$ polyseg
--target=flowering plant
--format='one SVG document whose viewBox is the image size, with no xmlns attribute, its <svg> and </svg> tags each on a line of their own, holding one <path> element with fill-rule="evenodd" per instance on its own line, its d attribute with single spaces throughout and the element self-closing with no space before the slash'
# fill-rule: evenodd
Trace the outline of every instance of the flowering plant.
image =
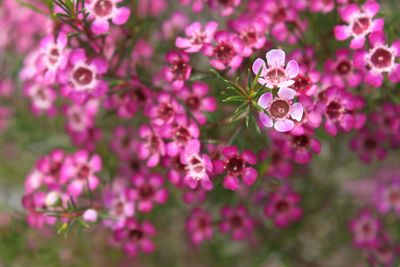
<svg viewBox="0 0 400 267">
<path fill-rule="evenodd" d="M 371 266 L 398 266 L 400 259 L 400 233 L 397 226 L 400 214 L 400 182 L 398 150 L 400 146 L 400 48 L 398 12 L 390 1 L 312 0 L 39 0 L 0 0 L 0 98 L 0 143 L 5 148 L 0 155 L 5 167 L 0 167 L 0 175 L 26 177 L 19 207 L 23 212 L 23 219 L 12 212 L 0 213 L 0 227 L 13 227 L 3 216 L 9 216 L 33 229 L 28 231 L 51 239 L 52 233 L 66 236 L 78 248 L 81 244 L 70 235 L 83 230 L 99 247 L 100 266 L 116 265 L 114 258 L 132 260 L 142 266 L 187 266 L 353 266 L 366 261 Z M 64 249 L 58 257 L 62 266 L 85 266 L 68 259 L 72 250 Z M 39 237 L 34 237 L 27 249 L 41 253 L 37 247 Z M 121 253 L 119 257 L 107 257 L 110 248 Z M 159 255 L 159 262 L 151 264 L 152 257 L 141 254 Z M 5 264 L 19 259 L 5 257 Z M 4 256 L 0 253 L 0 267 Z"/>
</svg>

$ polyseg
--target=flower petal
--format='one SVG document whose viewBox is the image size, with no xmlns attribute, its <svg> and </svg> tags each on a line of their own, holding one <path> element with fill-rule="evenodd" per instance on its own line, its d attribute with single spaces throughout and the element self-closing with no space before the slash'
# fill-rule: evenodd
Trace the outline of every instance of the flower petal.
<svg viewBox="0 0 400 267">
<path fill-rule="evenodd" d="M 279 49 L 271 49 L 266 55 L 268 66 L 275 67 L 279 67 L 284 65 L 285 63 L 285 53 L 283 50 Z"/>
<path fill-rule="evenodd" d="M 296 94 L 296 91 L 292 89 L 284 87 L 283 87 L 279 89 L 278 94 L 278 95 L 280 98 L 289 100 L 293 99 Z"/>
<path fill-rule="evenodd" d="M 302 121 L 300 120 L 302 119 L 304 110 L 302 104 L 300 103 L 296 103 L 292 105 L 291 109 L 290 114 L 292 118 L 298 121 Z"/>
<path fill-rule="evenodd" d="M 268 92 L 265 93 L 260 97 L 258 101 L 258 105 L 264 109 L 265 109 L 269 106 L 272 101 L 273 97 L 272 93 Z"/>
<path fill-rule="evenodd" d="M 287 132 L 293 129 L 294 127 L 294 123 L 293 121 L 289 119 L 284 119 L 286 120 L 280 120 L 275 122 L 274 128 L 279 132 Z"/>
<path fill-rule="evenodd" d="M 266 114 L 262 112 L 259 113 L 259 118 L 261 122 L 264 126 L 269 128 L 273 126 L 273 120 Z"/>
</svg>

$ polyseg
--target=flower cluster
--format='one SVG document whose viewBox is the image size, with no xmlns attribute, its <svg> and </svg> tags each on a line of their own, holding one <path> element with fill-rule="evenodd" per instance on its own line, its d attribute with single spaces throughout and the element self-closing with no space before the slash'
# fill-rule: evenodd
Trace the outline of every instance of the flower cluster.
<svg viewBox="0 0 400 267">
<path fill-rule="evenodd" d="M 0 61 L 4 52 L 22 55 L 21 64 L 12 56 L 5 56 L 0 65 L 0 102 L 0 134 L 32 125 L 33 117 L 40 122 L 35 127 L 47 126 L 58 137 L 33 146 L 43 153 L 26 177 L 22 202 L 29 226 L 40 229 L 57 224 L 60 233 L 67 233 L 76 225 L 88 227 L 96 225 L 107 229 L 109 245 L 120 249 L 130 256 L 154 252 L 166 221 L 173 222 L 174 227 L 184 229 L 189 241 L 196 246 L 218 237 L 258 244 L 267 236 L 285 232 L 277 229 L 290 228 L 289 234 L 304 239 L 297 231 L 309 222 L 322 205 L 332 206 L 320 187 L 325 183 L 341 187 L 329 177 L 336 175 L 332 168 L 353 159 L 365 164 L 378 163 L 395 154 L 400 146 L 400 40 L 396 38 L 396 29 L 387 25 L 381 11 L 385 6 L 373 0 L 359 1 L 337 0 L 195 0 L 157 1 L 87 0 L 28 1 L 21 6 L 12 0 L 3 0 L 0 4 L 0 22 L 4 25 L 0 34 Z M 396 238 L 385 225 L 388 215 L 398 219 L 400 212 L 400 179 L 396 176 L 373 185 L 376 190 L 349 225 L 355 248 L 364 252 L 372 266 L 393 266 L 398 250 Z M 195 16 L 173 9 L 179 4 L 190 7 Z M 22 118 L 29 118 L 29 125 L 18 122 Z M 304 252 L 305 263 L 314 257 Z M 169 218 L 182 213 L 185 219 Z M 18 91 L 20 86 L 23 92 L 21 101 Z M 24 109 L 25 102 L 32 114 Z M 338 194 L 331 194 L 337 198 L 345 198 Z M 3 71 L 3 66 L 13 66 Z"/>
</svg>

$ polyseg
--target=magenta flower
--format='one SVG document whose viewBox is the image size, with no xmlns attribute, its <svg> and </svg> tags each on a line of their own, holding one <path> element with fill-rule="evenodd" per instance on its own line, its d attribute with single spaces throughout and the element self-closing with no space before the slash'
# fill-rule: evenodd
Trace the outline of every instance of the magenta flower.
<svg viewBox="0 0 400 267">
<path fill-rule="evenodd" d="M 184 164 L 184 168 L 186 172 L 184 179 L 184 183 L 192 189 L 196 189 L 200 184 L 203 190 L 209 191 L 213 188 L 213 184 L 210 179 L 210 175 L 213 170 L 213 165 L 211 160 L 207 154 L 200 155 L 200 142 L 197 140 L 193 140 L 188 143 L 185 149 L 181 155 L 181 163 Z"/>
<path fill-rule="evenodd" d="M 226 206 L 220 210 L 221 220 L 219 227 L 221 232 L 226 234 L 230 234 L 233 240 L 243 240 L 250 237 L 254 230 L 254 224 L 255 224 L 253 220 L 250 216 L 248 210 L 242 205 L 239 205 L 230 207 Z"/>
<path fill-rule="evenodd" d="M 266 28 L 264 21 L 259 18 L 248 19 L 246 18 L 239 18 L 231 22 L 230 26 L 237 32 L 240 38 L 244 44 L 244 49 L 242 54 L 244 57 L 248 57 L 252 55 L 254 51 L 260 49 L 264 46 L 266 42 L 266 38 L 265 34 Z"/>
<path fill-rule="evenodd" d="M 200 135 L 199 129 L 197 125 L 193 120 L 189 120 L 186 116 L 177 116 L 175 122 L 171 125 L 167 125 L 162 128 L 163 136 L 165 138 L 171 139 L 171 141 L 166 144 L 166 154 L 171 157 L 177 156 L 178 154 L 183 153 L 184 149 L 193 141 L 198 139 Z"/>
<path fill-rule="evenodd" d="M 133 201 L 129 195 L 129 191 L 128 182 L 125 180 L 119 178 L 112 181 L 111 190 L 105 190 L 103 196 L 103 202 L 106 209 L 107 209 L 108 215 L 106 219 L 103 220 L 104 224 L 112 229 L 119 229 L 123 227 L 127 219 L 135 215 L 135 206 Z"/>
<path fill-rule="evenodd" d="M 336 51 L 336 55 L 335 59 L 329 59 L 325 61 L 324 68 L 324 74 L 322 79 L 322 83 L 328 86 L 335 85 L 339 87 L 344 87 L 348 86 L 353 88 L 359 86 L 362 81 L 362 75 L 360 71 L 355 68 L 353 61 L 350 56 L 350 51 L 347 49 L 340 49 Z"/>
<path fill-rule="evenodd" d="M 399 147 L 400 143 L 400 106 L 390 103 L 383 103 L 379 110 L 371 114 L 370 117 L 371 122 L 375 125 L 377 130 L 385 136 L 385 140 L 389 141 L 391 147 L 395 148 Z"/>
<path fill-rule="evenodd" d="M 111 147 L 113 151 L 117 156 L 119 159 L 124 160 L 129 160 L 132 156 L 133 155 L 137 153 L 137 150 L 138 142 L 135 138 L 136 135 L 132 128 L 120 126 L 119 126 L 114 129 L 113 137 L 111 143 Z"/>
<path fill-rule="evenodd" d="M 297 221 L 301 218 L 303 213 L 302 209 L 298 206 L 301 199 L 299 194 L 295 192 L 288 186 L 282 186 L 276 191 L 270 193 L 268 199 L 267 203 L 264 208 L 265 215 L 271 219 L 277 227 L 281 228 L 285 228 L 291 223 Z"/>
<path fill-rule="evenodd" d="M 224 16 L 228 16 L 232 14 L 238 7 L 240 4 L 241 0 L 222 0 L 224 1 L 218 0 L 207 0 L 208 3 L 211 8 L 215 9 L 219 9 L 221 15 Z"/>
<path fill-rule="evenodd" d="M 357 111 L 364 107 L 364 100 L 349 93 L 342 88 L 334 86 L 332 86 L 327 89 L 319 94 L 320 101 L 318 104 L 318 109 L 321 113 L 325 114 L 326 119 L 325 122 L 324 127 L 327 133 L 334 136 L 340 130 L 347 132 L 353 129 L 360 129 L 364 124 L 366 120 L 366 115 Z"/>
<path fill-rule="evenodd" d="M 228 68 L 235 69 L 239 68 L 242 62 L 242 55 L 244 46 L 243 42 L 240 38 L 235 35 L 225 31 L 217 31 L 214 36 L 216 43 L 214 47 L 210 46 L 207 46 L 204 51 L 204 54 L 210 58 L 210 64 L 215 68 L 219 70 L 224 70 Z"/>
<path fill-rule="evenodd" d="M 168 197 L 168 191 L 162 187 L 164 182 L 162 176 L 158 174 L 154 173 L 147 174 L 141 173 L 133 175 L 131 179 L 133 186 L 129 193 L 131 199 L 137 202 L 137 211 L 148 213 L 153 209 L 153 203 L 163 204 L 167 201 Z"/>
<path fill-rule="evenodd" d="M 105 108 L 115 110 L 117 110 L 117 115 L 122 118 L 131 118 L 135 115 L 138 110 L 143 109 L 147 109 L 152 99 L 152 93 L 151 89 L 141 83 L 137 77 L 133 76 L 129 83 L 114 87 L 113 90 L 116 90 L 116 93 L 110 95 L 105 99 L 104 104 Z"/>
<path fill-rule="evenodd" d="M 400 179 L 397 178 L 387 183 L 383 184 L 378 188 L 377 196 L 377 207 L 379 211 L 383 214 L 386 214 L 392 211 L 396 214 L 400 216 Z"/>
<path fill-rule="evenodd" d="M 385 138 L 384 132 L 377 130 L 372 130 L 365 127 L 358 131 L 355 137 L 351 140 L 350 144 L 350 148 L 357 153 L 360 159 L 367 164 L 371 163 L 374 159 L 378 160 L 382 160 L 387 156 L 387 152 L 384 146 L 386 142 L 382 142 Z"/>
<path fill-rule="evenodd" d="M 281 147 L 285 145 L 285 140 L 273 139 L 273 145 L 271 149 L 267 149 L 260 151 L 259 156 L 259 161 L 262 162 L 268 160 L 269 166 L 267 172 L 267 177 L 273 177 L 281 179 L 285 179 L 291 175 L 293 171 L 293 168 L 289 157 L 286 156 L 282 151 Z"/>
<path fill-rule="evenodd" d="M 102 169 L 102 161 L 99 155 L 96 154 L 90 157 L 88 152 L 84 150 L 81 150 L 66 158 L 62 167 L 61 172 L 61 183 L 68 183 L 67 190 L 71 195 L 76 197 L 80 195 L 85 188 L 92 191 L 97 187 L 100 181 L 96 174 L 98 172 Z"/>
<path fill-rule="evenodd" d="M 113 24 L 120 25 L 124 24 L 127 22 L 130 15 L 130 10 L 126 7 L 117 7 L 117 4 L 123 0 L 93 0 L 89 2 L 91 3 L 85 5 L 85 8 L 89 15 L 89 19 L 93 19 L 94 20 L 91 25 L 91 30 L 96 34 L 103 34 L 109 31 L 109 20 L 112 20 Z"/>
<path fill-rule="evenodd" d="M 371 212 L 367 210 L 363 210 L 355 217 L 357 218 L 352 219 L 349 225 L 351 231 L 353 235 L 353 241 L 355 246 L 363 248 L 372 248 L 377 246 L 379 242 L 379 237 L 381 229 L 381 223 Z"/>
<path fill-rule="evenodd" d="M 192 7 L 192 11 L 196 13 L 202 11 L 204 4 L 204 0 L 180 0 L 180 2 L 181 4 L 186 6 L 187 5 L 191 5 Z"/>
<path fill-rule="evenodd" d="M 149 253 L 154 252 L 155 246 L 151 238 L 156 234 L 156 230 L 153 225 L 146 221 L 140 222 L 133 218 L 129 218 L 125 223 L 123 227 L 114 231 L 114 240 L 122 245 L 123 249 L 128 255 L 135 256 L 141 251 L 145 253 Z"/>
<path fill-rule="evenodd" d="M 295 125 L 294 121 L 301 121 L 303 114 L 303 107 L 301 103 L 291 103 L 296 93 L 293 89 L 287 88 L 280 88 L 278 92 L 278 97 L 274 98 L 272 93 L 268 92 L 264 93 L 258 100 L 258 105 L 265 111 L 259 113 L 259 117 L 262 124 L 267 127 L 274 127 L 276 131 L 283 132 L 287 132 L 293 129 Z"/>
<path fill-rule="evenodd" d="M 166 59 L 170 66 L 164 68 L 163 73 L 166 80 L 172 85 L 173 89 L 179 90 L 184 86 L 184 82 L 189 79 L 192 69 L 190 65 L 190 60 L 189 55 L 184 52 L 180 52 L 172 51 L 167 53 Z"/>
<path fill-rule="evenodd" d="M 264 85 L 269 88 L 275 88 L 288 87 L 294 84 L 295 81 L 293 79 L 298 75 L 299 71 L 299 67 L 296 61 L 290 59 L 285 69 L 285 51 L 278 49 L 271 49 L 266 55 L 268 69 L 263 59 L 258 58 L 255 60 L 252 67 L 253 73 L 257 75 L 261 68 L 261 73 L 260 77 L 257 81 L 262 85 Z"/>
<path fill-rule="evenodd" d="M 192 90 L 185 88 L 180 91 L 179 97 L 183 99 L 187 107 L 192 113 L 199 125 L 203 125 L 207 122 L 207 118 L 205 114 L 207 112 L 214 112 L 217 107 L 217 100 L 212 96 L 207 96 L 209 89 L 208 85 L 203 82 L 197 81 L 192 84 Z"/>
<path fill-rule="evenodd" d="M 57 221 L 57 217 L 51 216 L 37 210 L 41 209 L 46 206 L 45 200 L 46 198 L 46 193 L 42 192 L 37 192 L 33 194 L 25 194 L 22 198 L 22 205 L 27 213 L 26 220 L 27 218 L 27 223 L 30 227 L 38 229 L 42 229 L 47 225 L 54 225 Z"/>
<path fill-rule="evenodd" d="M 175 44 L 178 48 L 182 49 L 188 53 L 194 53 L 198 52 L 202 50 L 205 44 L 210 44 L 215 33 L 218 27 L 218 23 L 213 21 L 208 22 L 203 30 L 200 22 L 195 22 L 190 25 L 185 29 L 185 33 L 188 38 L 177 37 Z"/>
<path fill-rule="evenodd" d="M 45 112 L 49 116 L 53 116 L 56 112 L 55 103 L 57 96 L 53 89 L 48 86 L 36 83 L 26 85 L 24 89 L 24 93 L 31 99 L 31 108 L 34 114 L 39 115 Z"/>
<path fill-rule="evenodd" d="M 221 173 L 226 171 L 226 175 L 224 179 L 223 184 L 224 188 L 235 191 L 239 189 L 240 182 L 239 179 L 240 175 L 245 184 L 248 186 L 252 185 L 255 181 L 258 174 L 255 168 L 251 167 L 251 165 L 255 165 L 257 161 L 256 155 L 252 152 L 248 150 L 243 151 L 240 156 L 237 146 L 230 146 L 224 148 L 221 153 L 223 158 L 214 162 L 215 173 Z"/>
<path fill-rule="evenodd" d="M 149 106 L 146 112 L 148 116 L 152 119 L 152 123 L 157 126 L 160 126 L 173 123 L 175 119 L 178 115 L 184 114 L 184 109 L 177 101 L 174 97 L 170 95 L 165 93 L 160 93 L 157 98 L 157 105 Z"/>
<path fill-rule="evenodd" d="M 379 11 L 380 7 L 379 3 L 378 3 L 373 0 L 368 0 L 361 8 L 361 10 L 357 4 L 349 4 L 343 8 L 339 10 L 340 15 L 343 20 L 349 24 L 345 25 L 341 25 L 334 28 L 334 32 L 337 40 L 342 41 L 351 37 L 353 38 L 350 43 L 350 47 L 353 49 L 361 49 L 364 45 L 366 36 L 372 32 L 379 31 L 383 30 L 384 23 L 384 19 L 372 19 Z"/>
<path fill-rule="evenodd" d="M 46 36 L 43 40 L 42 38 L 40 45 L 42 58 L 41 59 L 46 69 L 44 76 L 44 82 L 49 83 L 47 84 L 54 82 L 58 75 L 58 71 L 63 70 L 67 67 L 68 59 L 69 52 L 66 47 L 68 43 L 68 39 L 66 34 L 61 31 L 55 39 L 53 35 Z"/>
<path fill-rule="evenodd" d="M 139 137 L 146 139 L 142 142 L 138 144 L 138 154 L 139 158 L 143 159 L 147 159 L 147 167 L 155 167 L 159 162 L 161 157 L 166 154 L 166 148 L 164 143 L 160 136 L 154 131 L 154 129 L 146 125 L 142 125 L 139 130 Z"/>
<path fill-rule="evenodd" d="M 310 162 L 312 158 L 312 154 L 319 154 L 321 149 L 321 144 L 318 139 L 314 138 L 314 133 L 311 131 L 306 131 L 299 135 L 290 135 L 290 139 L 286 143 L 286 144 L 282 149 L 287 152 L 296 163 L 302 164 L 306 164 Z"/>
<path fill-rule="evenodd" d="M 95 117 L 98 111 L 98 107 L 99 103 L 98 101 L 93 99 L 88 101 L 84 105 L 73 104 L 67 107 L 64 107 L 64 113 L 67 119 L 67 123 L 66 125 L 67 131 L 72 132 L 83 132 L 88 129 L 94 126 Z"/>
<path fill-rule="evenodd" d="M 186 230 L 189 235 L 191 240 L 193 244 L 199 244 L 203 242 L 212 238 L 213 234 L 212 216 L 207 212 L 200 208 L 196 208 L 192 210 L 190 217 L 186 221 Z"/>
<path fill-rule="evenodd" d="M 70 55 L 70 63 L 71 65 L 67 74 L 68 83 L 63 87 L 62 94 L 65 96 L 69 96 L 78 103 L 81 103 L 88 99 L 90 96 L 97 97 L 104 95 L 108 88 L 107 83 L 100 78 L 102 74 L 106 73 L 108 67 L 106 62 L 100 58 L 95 58 L 89 61 L 83 49 L 79 48 L 72 51 Z"/>
<path fill-rule="evenodd" d="M 303 116 L 301 120 L 295 123 L 295 127 L 291 130 L 291 134 L 296 135 L 300 135 L 304 134 L 307 130 L 311 130 L 319 128 L 322 122 L 322 115 L 317 109 L 314 99 L 306 95 L 300 95 L 299 97 L 299 101 L 302 105 L 304 110 L 303 111 Z"/>
<path fill-rule="evenodd" d="M 375 32 L 368 36 L 371 44 L 371 48 L 368 52 L 362 51 L 358 51 L 354 57 L 355 64 L 361 69 L 366 70 L 365 82 L 371 86 L 378 87 L 382 86 L 383 82 L 384 74 L 388 72 L 388 77 L 391 82 L 396 83 L 400 83 L 400 64 L 396 62 L 400 57 L 400 39 L 393 42 L 392 46 L 387 45 L 385 42 L 385 37 L 383 32 Z"/>
</svg>

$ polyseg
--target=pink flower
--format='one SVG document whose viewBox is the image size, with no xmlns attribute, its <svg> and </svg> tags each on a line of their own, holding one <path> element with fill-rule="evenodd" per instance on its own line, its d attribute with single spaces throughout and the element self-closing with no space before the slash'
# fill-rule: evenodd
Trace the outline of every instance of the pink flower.
<svg viewBox="0 0 400 267">
<path fill-rule="evenodd" d="M 175 121 L 172 125 L 167 125 L 162 128 L 163 136 L 164 137 L 172 140 L 166 144 L 166 155 L 173 157 L 183 152 L 186 147 L 193 141 L 198 139 L 200 135 L 199 129 L 197 125 L 194 121 L 188 119 L 184 116 L 178 116 Z"/>
<path fill-rule="evenodd" d="M 206 56 L 210 57 L 210 64 L 215 68 L 219 70 L 224 70 L 228 68 L 235 69 L 239 68 L 242 62 L 242 55 L 244 46 L 243 42 L 240 38 L 235 35 L 225 31 L 217 31 L 214 36 L 216 43 L 213 48 L 212 46 L 206 46 L 204 53 Z"/>
<path fill-rule="evenodd" d="M 32 110 L 34 114 L 39 115 L 43 113 L 47 113 L 50 117 L 56 113 L 55 103 L 57 96 L 53 89 L 46 85 L 41 84 L 37 83 L 31 83 L 33 84 L 26 85 L 24 89 L 25 93 L 32 101 L 31 106 Z"/>
<path fill-rule="evenodd" d="M 391 103 L 383 103 L 379 109 L 370 115 L 370 119 L 372 123 L 376 128 L 376 130 L 380 132 L 384 137 L 384 139 L 389 141 L 391 147 L 396 148 L 400 145 L 400 105 L 396 105 Z"/>
<path fill-rule="evenodd" d="M 288 226 L 292 222 L 298 221 L 302 216 L 303 213 L 301 208 L 298 206 L 300 201 L 300 196 L 295 192 L 288 186 L 282 186 L 276 192 L 271 192 L 268 198 L 267 204 L 265 205 L 264 212 L 267 217 L 271 218 L 276 226 L 280 228 L 284 228 Z"/>
<path fill-rule="evenodd" d="M 252 185 L 255 181 L 258 174 L 255 168 L 251 167 L 251 165 L 255 165 L 257 161 L 256 155 L 252 152 L 247 150 L 242 152 L 240 156 L 237 146 L 230 146 L 224 148 L 221 153 L 223 158 L 219 160 L 214 161 L 214 166 L 216 174 L 226 171 L 226 175 L 223 184 L 224 188 L 235 191 L 239 189 L 240 182 L 239 177 L 240 175 L 244 183 L 248 186 Z"/>
<path fill-rule="evenodd" d="M 139 251 L 143 251 L 145 253 L 150 253 L 154 251 L 155 246 L 151 238 L 156 234 L 156 230 L 153 225 L 146 221 L 140 222 L 133 218 L 129 218 L 125 223 L 123 227 L 114 231 L 114 240 L 121 244 L 122 244 L 124 251 L 128 254 L 132 256 L 136 256 Z"/>
<path fill-rule="evenodd" d="M 240 205 L 230 207 L 226 206 L 220 210 L 221 217 L 221 221 L 219 225 L 220 231 L 223 233 L 230 234 L 233 240 L 243 240 L 250 237 L 253 232 L 254 228 L 254 224 L 255 224 L 253 220 L 250 216 L 248 210 L 244 206 L 239 204 Z"/>
<path fill-rule="evenodd" d="M 325 122 L 324 127 L 328 134 L 335 136 L 339 130 L 347 132 L 353 129 L 360 129 L 364 124 L 366 120 L 366 115 L 357 111 L 364 107 L 364 100 L 349 93 L 343 89 L 335 86 L 332 86 L 327 89 L 319 94 L 320 101 L 318 104 L 318 110 L 323 113 L 324 113 L 326 118 Z"/>
<path fill-rule="evenodd" d="M 135 115 L 137 111 L 147 109 L 152 99 L 152 92 L 150 88 L 141 83 L 137 77 L 133 76 L 129 82 L 113 88 L 113 94 L 108 95 L 104 103 L 105 108 L 115 110 L 117 111 L 117 115 L 122 118 L 131 118 Z"/>
<path fill-rule="evenodd" d="M 142 173 L 134 174 L 131 179 L 133 186 L 129 193 L 131 199 L 137 202 L 137 211 L 148 213 L 153 209 L 153 203 L 163 204 L 167 201 L 168 197 L 168 191 L 162 187 L 164 182 L 160 174 L 152 173 L 148 174 Z"/>
<path fill-rule="evenodd" d="M 147 115 L 152 119 L 152 123 L 157 126 L 169 125 L 173 123 L 177 116 L 184 114 L 184 109 L 173 96 L 165 93 L 158 94 L 157 105 L 149 106 L 146 111 Z"/>
<path fill-rule="evenodd" d="M 297 135 L 290 135 L 290 137 L 286 144 L 283 148 L 291 157 L 296 163 L 302 164 L 306 164 L 310 162 L 312 158 L 312 153 L 319 154 L 321 149 L 321 144 L 319 140 L 314 137 L 314 133 L 311 131 L 305 131 L 304 133 Z"/>
<path fill-rule="evenodd" d="M 380 7 L 379 3 L 378 3 L 373 0 L 368 0 L 360 9 L 357 4 L 349 4 L 339 10 L 340 15 L 343 20 L 349 24 L 345 25 L 341 25 L 334 28 L 334 32 L 337 40 L 342 41 L 351 37 L 353 38 L 349 46 L 353 49 L 359 49 L 363 47 L 365 42 L 365 37 L 370 33 L 376 31 L 383 31 L 384 21 L 383 19 L 378 19 L 374 20 L 373 18 L 379 11 Z"/>
<path fill-rule="evenodd" d="M 200 183 L 202 189 L 208 191 L 213 188 L 213 184 L 210 179 L 210 175 L 213 169 L 213 165 L 209 156 L 205 154 L 201 155 L 200 152 L 200 143 L 198 140 L 194 140 L 189 142 L 181 155 L 181 161 L 184 167 L 186 174 L 184 178 L 184 183 L 192 189 L 196 189 Z"/>
<path fill-rule="evenodd" d="M 190 90 L 187 88 L 182 89 L 179 94 L 179 97 L 183 99 L 187 107 L 192 113 L 196 120 L 200 125 L 204 125 L 207 121 L 206 112 L 214 112 L 217 107 L 217 100 L 212 96 L 207 96 L 209 89 L 208 85 L 203 82 L 197 81 L 192 84 L 192 89 Z"/>
<path fill-rule="evenodd" d="M 208 0 L 208 4 L 209 4 L 211 8 L 218 9 L 220 10 L 220 14 L 223 16 L 228 16 L 230 15 L 237 9 L 240 4 L 241 0 L 222 0 L 224 1 L 218 0 Z"/>
<path fill-rule="evenodd" d="M 283 132 L 287 132 L 293 129 L 295 125 L 294 121 L 301 121 L 303 114 L 303 107 L 301 103 L 291 103 L 296 93 L 294 90 L 287 88 L 280 88 L 278 92 L 278 97 L 274 98 L 272 93 L 268 92 L 264 93 L 258 100 L 258 105 L 265 111 L 259 113 L 259 117 L 262 124 L 267 127 L 272 127 L 273 125 L 276 131 Z"/>
<path fill-rule="evenodd" d="M 119 229 L 123 227 L 127 219 L 135 215 L 135 207 L 134 203 L 129 194 L 129 185 L 127 180 L 119 178 L 113 180 L 110 189 L 106 189 L 103 194 L 103 202 L 106 209 L 107 209 L 108 215 L 106 219 L 103 220 L 104 224 L 112 229 Z"/>
<path fill-rule="evenodd" d="M 213 21 L 208 22 L 203 30 L 200 22 L 195 22 L 190 25 L 185 29 L 185 33 L 188 38 L 177 37 L 175 43 L 177 47 L 183 50 L 188 53 L 194 53 L 198 52 L 202 50 L 205 44 L 209 44 L 213 38 L 214 34 L 218 27 L 218 23 Z"/>
<path fill-rule="evenodd" d="M 252 67 L 253 73 L 257 75 L 261 68 L 261 73 L 260 77 L 257 81 L 262 85 L 264 85 L 269 88 L 282 87 L 288 87 L 294 84 L 294 78 L 298 75 L 299 71 L 299 67 L 296 61 L 290 59 L 285 69 L 285 51 L 278 49 L 271 49 L 266 55 L 268 69 L 263 59 L 258 58 L 255 60 Z"/>
<path fill-rule="evenodd" d="M 180 52 L 172 51 L 167 53 L 166 58 L 170 66 L 164 68 L 163 73 L 166 80 L 172 85 L 173 89 L 179 90 L 184 86 L 184 82 L 189 79 L 192 69 L 190 65 L 190 57 L 184 52 Z"/>
<path fill-rule="evenodd" d="M 301 121 L 295 123 L 295 127 L 291 130 L 291 134 L 296 135 L 300 135 L 304 134 L 307 130 L 311 130 L 319 128 L 322 122 L 322 115 L 317 109 L 314 99 L 306 95 L 300 95 L 299 97 L 299 101 L 302 105 L 304 110 L 303 111 L 303 116 L 301 120 Z"/>
<path fill-rule="evenodd" d="M 102 167 L 102 162 L 100 156 L 96 154 L 90 157 L 88 152 L 84 150 L 81 150 L 66 158 L 62 167 L 61 172 L 61 183 L 68 183 L 67 190 L 71 195 L 76 197 L 80 195 L 85 188 L 92 191 L 97 187 L 100 181 L 96 174 L 96 173 L 100 171 Z"/>
<path fill-rule="evenodd" d="M 42 63 L 46 69 L 44 76 L 44 81 L 49 84 L 55 82 L 55 80 L 59 74 L 58 71 L 63 70 L 67 67 L 69 51 L 66 47 L 68 43 L 68 39 L 66 34 L 61 31 L 55 39 L 53 35 L 46 36 L 43 40 L 42 38 L 40 45 L 42 58 L 41 57 Z"/>
<path fill-rule="evenodd" d="M 377 194 L 377 207 L 379 211 L 383 214 L 387 214 L 391 211 L 395 212 L 396 214 L 400 216 L 400 179 L 397 177 L 391 181 L 386 183 L 379 186 Z"/>
<path fill-rule="evenodd" d="M 70 63 L 71 65 L 67 74 L 68 85 L 67 83 L 62 90 L 63 96 L 69 96 L 78 103 L 81 103 L 87 100 L 90 96 L 97 97 L 104 95 L 108 88 L 107 83 L 100 78 L 102 74 L 106 73 L 108 67 L 106 62 L 100 58 L 95 58 L 89 61 L 87 58 L 84 50 L 80 48 L 72 51 L 70 55 Z"/>
<path fill-rule="evenodd" d="M 90 3 L 85 5 L 85 8 L 89 15 L 89 18 L 94 20 L 91 25 L 91 30 L 96 34 L 101 34 L 105 33 L 109 31 L 109 20 L 112 20 L 113 24 L 120 25 L 124 24 L 127 22 L 130 15 L 130 10 L 126 7 L 117 7 L 117 4 L 123 0 L 91 0 Z"/>
<path fill-rule="evenodd" d="M 261 151 L 259 157 L 260 162 L 268 160 L 269 164 L 270 164 L 267 171 L 267 177 L 273 177 L 281 179 L 285 179 L 291 175 L 293 171 L 293 168 L 289 157 L 286 156 L 282 151 L 281 147 L 285 145 L 285 140 L 277 140 L 275 138 L 272 144 L 273 145 L 271 149 Z"/>
<path fill-rule="evenodd" d="M 344 87 L 348 86 L 353 88 L 359 86 L 362 81 L 362 75 L 360 71 L 355 68 L 353 61 L 350 57 L 350 51 L 347 49 L 340 49 L 336 51 L 336 55 L 335 59 L 329 59 L 325 61 L 324 68 L 324 74 L 322 79 L 322 83 L 328 86 L 335 85 L 340 87 Z"/>
<path fill-rule="evenodd" d="M 68 107 L 64 107 L 64 114 L 67 119 L 67 123 L 66 125 L 67 131 L 72 132 L 83 132 L 88 129 L 94 126 L 95 117 L 98 111 L 98 107 L 99 103 L 97 100 L 91 100 L 82 105 L 72 104 Z"/>
<path fill-rule="evenodd" d="M 266 27 L 264 21 L 259 18 L 254 18 L 250 19 L 246 18 L 238 18 L 230 23 L 231 28 L 233 28 L 238 34 L 244 44 L 244 49 L 242 55 L 245 57 L 251 56 L 253 52 L 257 50 L 262 48 L 266 43 L 266 39 L 265 35 Z"/>
<path fill-rule="evenodd" d="M 190 5 L 192 6 L 192 11 L 196 13 L 202 11 L 204 4 L 204 0 L 180 0 L 180 3 L 185 6 Z"/>
<path fill-rule="evenodd" d="M 353 241 L 355 246 L 363 248 L 372 248 L 377 246 L 379 242 L 379 237 L 381 229 L 381 223 L 371 212 L 367 210 L 362 210 L 364 211 L 360 211 L 356 218 L 352 219 L 349 225 L 351 231 L 353 235 Z"/>
<path fill-rule="evenodd" d="M 138 143 L 136 139 L 135 138 L 135 133 L 132 128 L 120 126 L 119 126 L 114 129 L 113 137 L 111 143 L 111 147 L 114 152 L 115 152 L 119 159 L 124 160 L 129 160 L 132 156 L 133 155 L 137 153 L 137 149 Z"/>
<path fill-rule="evenodd" d="M 147 159 L 147 167 L 155 167 L 159 163 L 161 156 L 164 156 L 166 152 L 165 144 L 159 135 L 153 129 L 146 125 L 142 125 L 139 130 L 140 137 L 146 139 L 142 142 L 138 144 L 138 154 L 139 158 L 143 159 Z"/>
<path fill-rule="evenodd" d="M 357 132 L 355 137 L 351 140 L 350 144 L 350 148 L 357 153 L 360 159 L 367 164 L 371 163 L 374 159 L 378 160 L 382 160 L 387 156 L 387 152 L 384 146 L 387 142 L 381 142 L 386 139 L 382 131 L 369 129 L 365 127 Z"/>
<path fill-rule="evenodd" d="M 25 194 L 22 198 L 22 204 L 27 213 L 27 222 L 30 227 L 38 229 L 42 229 L 47 225 L 54 225 L 57 221 L 57 217 L 50 216 L 38 210 L 46 206 L 45 202 L 46 194 L 42 192 L 37 192 L 33 194 Z"/>
<path fill-rule="evenodd" d="M 383 32 L 373 32 L 369 37 L 371 48 L 368 52 L 364 51 L 358 51 L 354 57 L 354 59 L 356 66 L 363 70 L 367 72 L 365 76 L 365 82 L 370 85 L 376 87 L 381 87 L 383 83 L 384 74 L 388 73 L 389 80 L 393 83 L 400 83 L 400 64 L 395 62 L 400 58 L 400 40 L 397 40 L 392 43 L 392 46 L 387 45 L 385 42 L 385 37 Z"/>
<path fill-rule="evenodd" d="M 186 232 L 190 235 L 191 242 L 197 245 L 203 242 L 212 238 L 213 234 L 212 216 L 207 212 L 200 208 L 196 208 L 192 210 L 190 217 L 186 221 Z"/>
<path fill-rule="evenodd" d="M 85 222 L 93 223 L 97 221 L 98 215 L 97 211 L 93 209 L 88 209 L 83 213 L 82 217 Z"/>
</svg>

